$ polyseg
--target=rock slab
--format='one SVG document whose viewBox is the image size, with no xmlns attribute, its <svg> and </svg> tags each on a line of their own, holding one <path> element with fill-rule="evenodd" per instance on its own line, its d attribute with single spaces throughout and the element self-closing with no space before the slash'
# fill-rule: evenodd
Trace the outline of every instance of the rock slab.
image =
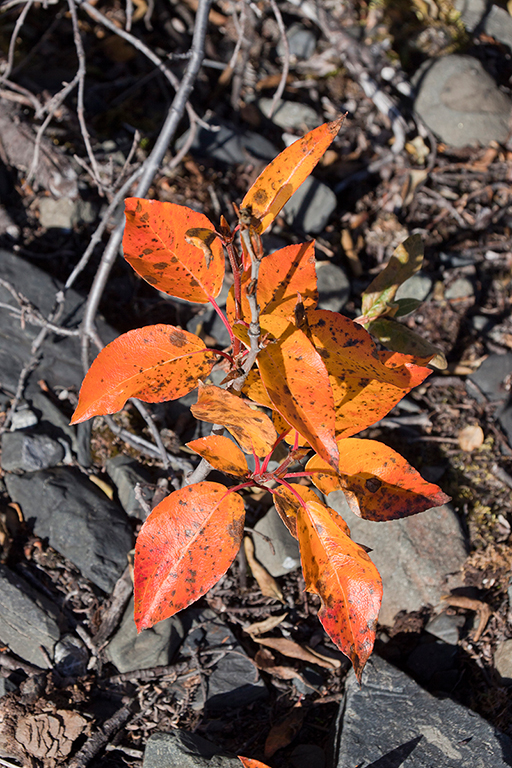
<svg viewBox="0 0 512 768">
<path fill-rule="evenodd" d="M 155 733 L 148 739 L 144 755 L 143 768 L 240 768 L 241 764 L 237 757 L 228 755 L 220 750 L 213 744 L 200 736 L 176 729 L 169 733 Z"/>
<path fill-rule="evenodd" d="M 55 644 L 59 640 L 60 634 L 56 621 L 58 610 L 48 599 L 38 593 L 22 578 L 5 566 L 0 564 L 0 642 L 7 645 L 12 651 L 23 659 L 42 668 L 48 668 L 47 658 L 42 652 L 40 646 L 44 646 L 51 659 Z"/>
<path fill-rule="evenodd" d="M 120 627 L 106 648 L 107 658 L 116 666 L 120 673 L 141 669 L 147 669 L 159 666 L 168 666 L 184 638 L 184 628 L 179 616 L 173 616 L 138 634 L 133 616 L 134 612 L 134 602 L 132 598 L 124 614 Z"/>
<path fill-rule="evenodd" d="M 415 110 L 428 126 L 443 142 L 456 147 L 479 144 L 485 146 L 492 140 L 503 142 L 507 139 L 512 103 L 508 97 L 499 90 L 494 80 L 485 70 L 479 61 L 469 56 L 452 54 L 438 59 L 419 70 L 413 79 L 414 84 L 418 86 L 418 93 L 414 105 Z"/>
<path fill-rule="evenodd" d="M 328 505 L 340 513 L 350 527 L 352 539 L 371 548 L 371 558 L 377 567 L 383 580 L 384 592 L 379 622 L 389 626 L 393 625 L 396 614 L 401 610 L 414 611 L 428 604 L 439 606 L 442 595 L 458 585 L 458 575 L 467 555 L 466 543 L 456 514 L 449 505 L 434 508 L 408 518 L 379 523 L 364 520 L 351 513 L 342 492 L 334 491 L 326 496 Z"/>
<path fill-rule="evenodd" d="M 32 525 L 35 535 L 48 539 L 50 545 L 73 563 L 83 575 L 107 593 L 111 591 L 127 565 L 127 555 L 132 545 L 132 535 L 126 514 L 115 504 L 84 475 L 68 467 L 63 467 L 19 475 L 5 475 L 5 482 L 11 498 L 21 506 L 25 520 Z"/>
<path fill-rule="evenodd" d="M 358 765 L 379 768 L 467 768 L 503 768 L 512 765 L 512 741 L 472 711 L 448 699 L 440 700 L 425 691 L 405 674 L 374 655 L 365 667 L 361 687 L 352 671 L 347 680 L 345 698 L 341 706 L 337 724 L 337 740 L 333 765 L 337 768 L 353 768 Z"/>
</svg>

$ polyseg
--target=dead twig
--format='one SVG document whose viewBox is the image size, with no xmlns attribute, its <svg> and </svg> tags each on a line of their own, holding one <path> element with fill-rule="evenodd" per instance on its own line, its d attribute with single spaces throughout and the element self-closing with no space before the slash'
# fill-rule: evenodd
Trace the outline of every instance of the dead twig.
<svg viewBox="0 0 512 768">
<path fill-rule="evenodd" d="M 283 57 L 283 67 L 280 82 L 274 94 L 270 110 L 269 117 L 271 119 L 276 109 L 284 91 L 288 76 L 290 63 L 290 49 L 285 27 L 281 13 L 275 0 L 269 0 L 280 31 L 284 53 Z"/>
<path fill-rule="evenodd" d="M 68 768 L 85 768 L 107 743 L 111 736 L 121 729 L 125 724 L 132 714 L 130 706 L 124 706 L 92 734 L 80 750 L 68 764 Z"/>
</svg>

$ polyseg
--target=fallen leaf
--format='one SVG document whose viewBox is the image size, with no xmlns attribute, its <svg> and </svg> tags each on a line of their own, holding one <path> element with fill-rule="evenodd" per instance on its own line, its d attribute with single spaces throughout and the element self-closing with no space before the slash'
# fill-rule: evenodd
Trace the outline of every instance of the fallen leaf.
<svg viewBox="0 0 512 768">
<path fill-rule="evenodd" d="M 281 615 L 270 616 L 262 621 L 253 623 L 248 626 L 243 628 L 243 631 L 251 635 L 260 635 L 272 630 L 280 624 L 286 618 L 288 614 L 279 614 Z"/>
<path fill-rule="evenodd" d="M 264 753 L 266 758 L 271 757 L 279 750 L 289 745 L 293 740 L 302 726 L 305 714 L 299 702 L 281 722 L 271 728 L 265 743 Z"/>
<path fill-rule="evenodd" d="M 269 766 L 258 760 L 240 756 L 238 756 L 244 768 L 269 768 Z"/>
<path fill-rule="evenodd" d="M 441 598 L 449 605 L 453 607 L 457 607 L 476 611 L 479 617 L 479 625 L 472 638 L 474 642 L 478 641 L 482 635 L 492 614 L 492 610 L 488 604 L 481 601 L 463 596 L 453 595 L 448 595 Z"/>
<path fill-rule="evenodd" d="M 260 563 L 254 558 L 254 545 L 250 537 L 244 537 L 244 549 L 249 566 L 254 577 L 258 584 L 263 595 L 284 602 L 283 595 L 276 581 Z"/>
<path fill-rule="evenodd" d="M 308 663 L 313 663 L 324 668 L 331 669 L 337 669 L 341 665 L 339 660 L 315 654 L 310 650 L 287 638 L 270 638 L 252 637 L 255 641 L 264 646 L 272 649 L 288 657 L 299 659 Z"/>
<path fill-rule="evenodd" d="M 459 432 L 457 438 L 461 449 L 467 452 L 471 452 L 482 445 L 484 441 L 484 433 L 482 429 L 479 425 L 468 425 Z"/>
</svg>

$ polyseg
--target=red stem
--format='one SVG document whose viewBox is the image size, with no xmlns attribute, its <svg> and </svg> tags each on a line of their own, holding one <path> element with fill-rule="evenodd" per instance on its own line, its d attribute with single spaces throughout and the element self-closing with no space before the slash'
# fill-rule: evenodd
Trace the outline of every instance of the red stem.
<svg viewBox="0 0 512 768">
<path fill-rule="evenodd" d="M 286 487 L 297 499 L 302 507 L 305 509 L 305 502 L 290 484 L 286 482 L 283 478 L 277 477 L 274 479 L 279 483 Z"/>
<path fill-rule="evenodd" d="M 231 344 L 234 348 L 235 337 L 227 319 L 222 311 L 219 307 L 215 300 L 212 296 L 208 296 L 209 301 L 219 316 L 226 328 L 229 334 Z"/>
</svg>

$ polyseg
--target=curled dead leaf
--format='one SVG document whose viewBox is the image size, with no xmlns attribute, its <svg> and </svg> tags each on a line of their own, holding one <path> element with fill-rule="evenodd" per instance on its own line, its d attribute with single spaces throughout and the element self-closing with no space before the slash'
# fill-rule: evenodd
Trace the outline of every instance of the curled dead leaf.
<svg viewBox="0 0 512 768">
<path fill-rule="evenodd" d="M 254 545 L 250 537 L 244 537 L 244 550 L 253 575 L 257 582 L 263 595 L 284 602 L 283 595 L 276 581 L 260 563 L 254 558 Z"/>
</svg>

